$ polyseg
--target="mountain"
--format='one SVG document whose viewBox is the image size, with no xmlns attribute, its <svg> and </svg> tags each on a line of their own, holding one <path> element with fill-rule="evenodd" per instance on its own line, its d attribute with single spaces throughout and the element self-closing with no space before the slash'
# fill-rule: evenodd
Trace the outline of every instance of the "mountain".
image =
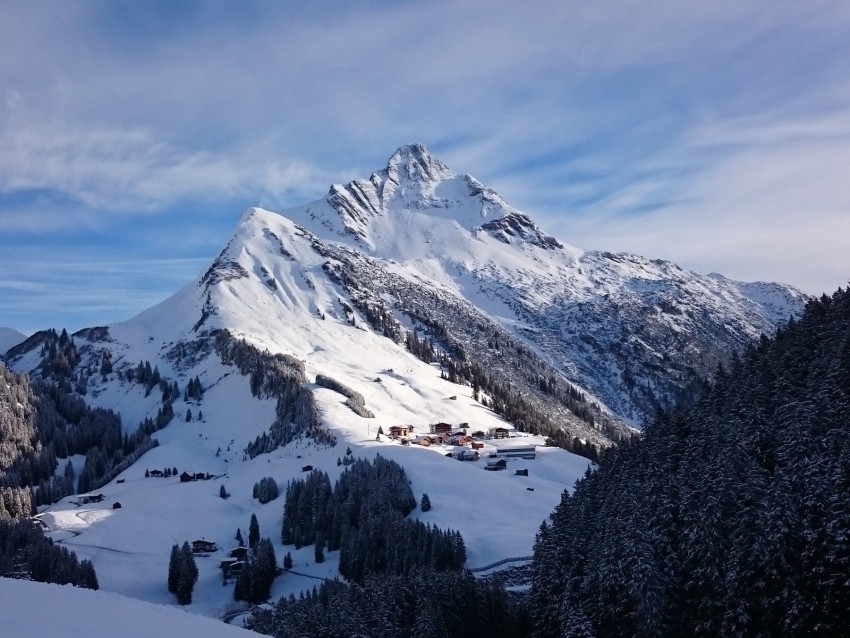
<svg viewBox="0 0 850 638">
<path fill-rule="evenodd" d="M 296 593 L 338 573 L 333 553 L 318 566 L 310 548 L 293 549 L 280 543 L 281 501 L 261 505 L 251 497 L 253 485 L 270 476 L 283 489 L 308 467 L 327 471 L 332 482 L 343 472 L 342 458 L 388 458 L 404 466 L 417 501 L 427 492 L 433 504 L 431 511 L 414 510 L 410 517 L 462 533 L 471 567 L 530 555 L 536 528 L 601 449 L 633 436 L 636 425 L 659 406 L 690 398 L 697 381 L 802 309 L 804 295 L 782 284 L 746 284 L 686 271 L 671 263 L 572 247 L 546 234 L 527 216 L 469 175 L 457 175 L 419 144 L 402 147 L 371 178 L 331 187 L 325 198 L 280 214 L 256 208 L 245 211 L 225 247 L 204 273 L 164 302 L 125 322 L 68 333 L 51 330 L 36 333 L 5 353 L 9 367 L 32 378 L 35 398 L 20 413 L 42 438 L 40 447 L 19 460 L 19 510 L 29 496 L 27 477 L 39 486 L 34 495 L 51 536 L 94 564 L 101 588 L 159 603 L 174 602 L 164 585 L 171 545 L 203 537 L 217 540 L 221 554 L 253 512 L 280 555 L 292 550 L 300 576 L 288 574 L 274 582 L 273 596 Z M 412 426 L 416 437 L 438 422 L 476 434 L 484 459 L 464 463 L 446 457 L 451 447 L 404 445 L 387 437 L 392 426 Z M 228 610 L 233 592 L 221 585 L 220 554 L 202 563 L 191 610 L 215 617 Z M 536 446 L 533 459 L 511 458 L 508 472 L 483 471 L 489 454 L 517 445 Z M 82 503 L 68 492 L 71 482 L 81 492 L 103 493 L 102 503 Z M 210 481 L 179 482 L 178 473 L 211 476 Z"/>
<path fill-rule="evenodd" d="M 6 327 L 0 327 L 0 356 L 14 346 L 22 342 L 26 339 L 27 336 L 13 329 Z"/>
<path fill-rule="evenodd" d="M 601 446 L 628 434 L 625 424 L 640 424 L 658 409 L 689 398 L 695 384 L 736 352 L 800 312 L 806 296 L 781 284 L 735 282 L 718 275 L 700 275 L 668 262 L 619 253 L 586 251 L 567 245 L 546 234 L 528 217 L 469 175 L 457 175 L 420 144 L 398 148 L 385 168 L 366 179 L 333 186 L 325 198 L 278 214 L 255 208 L 245 212 L 228 244 L 201 279 L 141 316 L 103 331 L 83 331 L 88 344 L 113 351 L 114 356 L 151 359 L 176 356 L 166 345 L 195 342 L 222 328 L 262 349 L 294 355 L 310 366 L 318 351 L 357 360 L 355 332 L 345 331 L 351 346 L 343 351 L 333 335 L 341 321 L 402 342 L 412 329 L 435 344 L 453 378 L 481 386 L 500 405 L 525 401 L 533 414 L 507 414 L 527 430 L 549 433 L 558 429 Z"/>
</svg>

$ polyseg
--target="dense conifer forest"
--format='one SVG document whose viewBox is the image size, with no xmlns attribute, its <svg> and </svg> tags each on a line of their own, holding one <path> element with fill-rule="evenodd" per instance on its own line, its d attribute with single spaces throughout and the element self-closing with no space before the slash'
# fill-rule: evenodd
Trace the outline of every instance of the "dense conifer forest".
<svg viewBox="0 0 850 638">
<path fill-rule="evenodd" d="M 282 525 L 283 544 L 292 544 L 297 548 L 313 544 L 332 551 L 340 551 L 340 573 L 350 581 L 361 582 L 370 574 L 404 574 L 418 568 L 427 568 L 439 571 L 460 569 L 466 561 L 466 552 L 462 536 L 456 531 L 444 530 L 405 518 L 417 505 L 403 467 L 378 455 L 373 462 L 357 459 L 348 465 L 332 489 L 327 473 L 315 470 L 305 479 L 297 479 L 288 483 Z"/>
<path fill-rule="evenodd" d="M 31 378 L 13 373 L 0 364 L 0 517 L 18 518 L 32 514 L 35 506 L 52 503 L 71 494 L 90 491 L 107 483 L 158 443 L 150 436 L 173 419 L 172 401 L 180 394 L 176 382 L 172 384 L 160 378 L 158 371 L 147 362 L 140 362 L 137 368 L 128 370 L 124 379 L 144 384 L 148 393 L 158 385 L 162 393 L 162 404 L 155 419 L 147 418 L 131 433 L 124 433 L 119 415 L 110 410 L 89 407 L 79 395 L 87 393 L 88 379 L 94 374 L 109 375 L 114 373 L 108 357 L 103 357 L 99 370 L 91 369 L 81 364 L 75 340 L 64 331 L 47 330 L 30 337 L 40 345 L 41 360 L 37 375 Z M 66 463 L 58 474 L 59 460 L 76 454 L 85 455 L 85 463 L 78 477 L 70 463 Z"/>
<path fill-rule="evenodd" d="M 693 408 L 657 417 L 638 442 L 625 442 L 605 455 L 571 495 L 567 494 L 537 535 L 530 607 L 535 635 L 541 638 L 575 636 L 850 636 L 850 291 L 841 291 L 809 303 L 803 317 L 719 371 Z"/>
<path fill-rule="evenodd" d="M 493 582 L 477 580 L 463 568 L 466 556 L 463 540 L 458 532 L 438 528 L 405 518 L 417 505 L 404 470 L 397 463 L 377 456 L 373 462 L 360 459 L 350 462 L 333 488 L 326 473 L 314 470 L 306 479 L 293 480 L 287 485 L 282 532 L 283 542 L 298 547 L 315 543 L 317 561 L 323 548 L 340 552 L 340 572 L 348 582 L 329 581 L 300 598 L 283 598 L 271 609 L 256 610 L 249 623 L 255 631 L 281 637 L 346 637 L 357 634 L 373 636 L 508 637 L 528 635 L 528 619 L 521 601 Z"/>
<path fill-rule="evenodd" d="M 91 589 L 98 589 L 98 583 L 93 564 L 88 560 L 79 561 L 76 554 L 46 538 L 40 529 L 33 522 L 26 520 L 16 521 L 0 520 L 0 577 L 7 577 L 62 584 L 68 584 Z"/>
</svg>

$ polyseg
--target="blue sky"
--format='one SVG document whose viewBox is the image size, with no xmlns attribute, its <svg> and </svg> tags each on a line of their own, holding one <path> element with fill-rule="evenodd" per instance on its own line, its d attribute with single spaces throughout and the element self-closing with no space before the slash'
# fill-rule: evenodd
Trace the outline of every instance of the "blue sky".
<svg viewBox="0 0 850 638">
<path fill-rule="evenodd" d="M 403 143 L 422 142 L 458 173 L 470 172 L 563 241 L 589 249 L 628 251 L 739 279 L 785 281 L 816 295 L 848 283 L 850 270 L 850 5 L 841 1 L 643 2 L 404 0 L 393 2 L 125 2 L 118 1 L 36 2 L 3 2 L 0 26 L 0 324 L 28 333 L 46 327 L 80 328 L 125 319 L 163 299 L 202 272 L 224 244 L 245 207 L 257 204 L 277 211 L 324 196 L 330 184 L 370 175 Z"/>
</svg>

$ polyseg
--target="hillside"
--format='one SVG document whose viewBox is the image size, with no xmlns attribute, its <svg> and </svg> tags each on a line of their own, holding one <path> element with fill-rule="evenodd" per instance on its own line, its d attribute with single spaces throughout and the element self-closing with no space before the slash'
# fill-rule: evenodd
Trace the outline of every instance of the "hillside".
<svg viewBox="0 0 850 638">
<path fill-rule="evenodd" d="M 646 428 L 643 440 L 619 447 L 604 458 L 598 469 L 580 482 L 572 495 L 565 494 L 546 525 L 540 528 L 535 549 L 532 612 L 539 636 L 590 636 L 847 635 L 850 630 L 850 488 L 850 291 L 841 291 L 810 303 L 801 319 L 743 355 L 717 375 L 694 408 L 661 417 Z"/>
<path fill-rule="evenodd" d="M 232 638 L 254 636 L 258 634 L 176 610 L 105 592 L 94 592 L 69 586 L 63 586 L 0 578 L 0 607 L 5 633 L 20 638 L 42 638 L 46 636 L 61 636 L 65 638 L 88 638 L 107 635 L 117 638 L 148 638 L 152 636 L 204 636 L 208 638 Z M 51 613 L 38 613 L 45 605 L 47 600 Z"/>
</svg>

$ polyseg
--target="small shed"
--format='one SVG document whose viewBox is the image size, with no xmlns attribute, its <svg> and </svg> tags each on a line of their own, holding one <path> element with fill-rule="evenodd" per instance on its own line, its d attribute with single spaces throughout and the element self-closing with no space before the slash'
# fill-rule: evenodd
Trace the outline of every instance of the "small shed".
<svg viewBox="0 0 850 638">
<path fill-rule="evenodd" d="M 499 459 L 495 460 L 488 460 L 485 467 L 485 470 L 492 471 L 498 471 L 505 470 L 507 466 L 507 462 L 506 459 Z"/>
<path fill-rule="evenodd" d="M 115 509 L 121 509 L 122 507 L 122 503 L 119 501 L 117 501 L 113 503 L 112 508 Z"/>
<path fill-rule="evenodd" d="M 185 471 L 184 472 L 180 474 L 180 482 L 189 482 L 194 480 L 194 475 L 191 474 Z"/>
<path fill-rule="evenodd" d="M 302 466 L 302 472 L 308 472 L 313 470 L 314 469 L 312 465 L 304 465 L 306 466 Z"/>
<path fill-rule="evenodd" d="M 515 471 L 515 475 L 522 476 L 526 476 L 526 478 L 529 474 L 529 472 L 527 468 L 523 469 L 518 469 Z"/>
</svg>

